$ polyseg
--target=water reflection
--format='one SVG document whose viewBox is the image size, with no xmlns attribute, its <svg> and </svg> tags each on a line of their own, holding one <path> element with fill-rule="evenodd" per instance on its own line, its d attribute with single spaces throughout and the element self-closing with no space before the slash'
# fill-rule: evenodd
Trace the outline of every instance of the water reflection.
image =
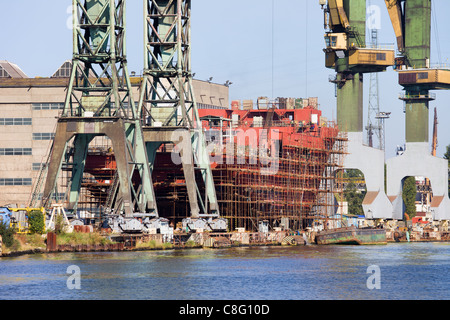
<svg viewBox="0 0 450 320">
<path fill-rule="evenodd" d="M 0 260 L 0 299 L 147 299 L 156 300 L 201 299 L 266 300 L 335 299 L 449 299 L 450 282 L 444 275 L 450 271 L 450 246 L 445 244 L 412 243 L 408 244 L 391 244 L 384 246 L 331 246 L 267 247 L 216 249 L 201 249 L 137 252 L 66 253 L 34 255 L 15 258 L 4 258 Z M 381 272 L 381 290 L 369 290 L 365 284 L 368 278 L 367 269 L 370 265 L 379 265 Z M 67 268 L 71 265 L 78 265 L 81 271 L 81 290 L 67 290 Z"/>
</svg>

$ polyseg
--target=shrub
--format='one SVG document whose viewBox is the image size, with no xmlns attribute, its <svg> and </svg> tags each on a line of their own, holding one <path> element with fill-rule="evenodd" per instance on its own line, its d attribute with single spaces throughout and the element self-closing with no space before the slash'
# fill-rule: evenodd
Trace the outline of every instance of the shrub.
<svg viewBox="0 0 450 320">
<path fill-rule="evenodd" d="M 12 247 L 14 243 L 14 230 L 8 226 L 4 223 L 0 223 L 0 236 L 2 236 L 2 240 L 4 245 L 9 248 L 10 247 Z"/>
<path fill-rule="evenodd" d="M 64 217 L 60 214 L 59 213 L 56 217 L 55 222 L 55 233 L 58 235 L 64 234 Z"/>
<path fill-rule="evenodd" d="M 43 213 L 39 211 L 31 211 L 29 215 L 28 216 L 29 229 L 32 234 L 41 234 L 45 233 L 45 221 Z"/>
</svg>

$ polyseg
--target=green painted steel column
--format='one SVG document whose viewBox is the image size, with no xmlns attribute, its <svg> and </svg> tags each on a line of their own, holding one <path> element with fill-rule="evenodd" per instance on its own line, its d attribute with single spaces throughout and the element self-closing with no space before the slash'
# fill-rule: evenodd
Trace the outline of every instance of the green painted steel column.
<svg viewBox="0 0 450 320">
<path fill-rule="evenodd" d="M 406 136 L 405 138 L 407 143 L 412 142 L 429 142 L 429 112 L 428 101 L 410 99 L 405 102 L 405 126 Z"/>
<path fill-rule="evenodd" d="M 348 73 L 348 55 L 344 58 L 338 59 L 336 63 L 337 79 L 338 86 L 337 91 L 337 121 L 340 129 L 347 132 L 363 132 L 363 73 Z M 366 0 L 355 1 L 343 0 L 344 8 L 352 30 L 348 34 L 348 47 L 354 46 L 359 47 L 365 47 L 366 9 Z"/>
<path fill-rule="evenodd" d="M 430 59 L 430 48 L 431 26 L 431 0 L 409 0 L 405 2 L 405 43 L 406 53 L 411 67 L 415 69 L 423 68 L 427 66 L 427 59 Z"/>
<path fill-rule="evenodd" d="M 80 134 L 75 137 L 74 146 L 73 166 L 72 173 L 71 182 L 68 199 L 69 203 L 68 209 L 71 211 L 77 210 L 76 209 L 78 202 L 79 193 L 81 189 L 83 177 L 86 161 L 88 150 L 89 143 L 95 138 L 95 134 Z"/>
<path fill-rule="evenodd" d="M 429 67 L 431 26 L 431 0 L 409 0 L 405 2 L 405 47 L 408 60 L 410 67 L 416 69 Z M 406 142 L 429 142 L 429 115 L 428 100 L 412 99 L 407 99 L 405 102 L 405 111 L 406 115 L 405 120 Z M 420 84 L 413 88 L 406 87 L 405 92 L 407 97 L 419 96 L 426 97 L 430 94 L 428 90 L 420 88 Z"/>
<path fill-rule="evenodd" d="M 343 3 L 344 8 L 351 27 L 351 32 L 348 33 L 348 41 L 349 45 L 354 44 L 361 47 L 365 44 L 366 18 L 366 0 L 356 0 L 358 1 L 350 0 L 344 0 Z"/>
<path fill-rule="evenodd" d="M 363 75 L 358 73 L 350 76 L 350 80 L 348 75 L 346 80 L 341 87 L 338 84 L 337 97 L 337 122 L 340 129 L 346 132 L 363 132 Z M 337 74 L 337 80 L 339 81 L 341 77 L 346 76 L 343 74 Z"/>
</svg>

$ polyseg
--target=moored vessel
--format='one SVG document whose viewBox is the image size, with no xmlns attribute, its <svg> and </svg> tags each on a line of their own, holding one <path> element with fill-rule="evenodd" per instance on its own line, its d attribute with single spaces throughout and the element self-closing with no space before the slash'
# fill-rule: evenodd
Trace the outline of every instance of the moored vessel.
<svg viewBox="0 0 450 320">
<path fill-rule="evenodd" d="M 387 244 L 386 233 L 386 229 L 374 228 L 358 228 L 353 226 L 351 227 L 339 228 L 326 230 L 319 232 L 315 237 L 315 243 L 321 245 L 343 244 L 350 245 L 366 245 Z"/>
</svg>

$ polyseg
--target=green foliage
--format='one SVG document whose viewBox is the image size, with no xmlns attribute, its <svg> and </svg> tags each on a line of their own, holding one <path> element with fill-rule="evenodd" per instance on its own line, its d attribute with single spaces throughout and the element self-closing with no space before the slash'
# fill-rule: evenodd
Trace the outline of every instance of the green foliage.
<svg viewBox="0 0 450 320">
<path fill-rule="evenodd" d="M 60 235 L 64 233 L 64 218 L 62 214 L 58 214 L 56 217 L 55 226 L 55 233 L 58 235 Z"/>
<path fill-rule="evenodd" d="M 35 233 L 36 234 L 31 234 L 25 235 L 25 242 L 32 248 L 45 248 L 46 246 L 43 236 L 39 234 Z"/>
<path fill-rule="evenodd" d="M 409 216 L 411 218 L 415 217 L 416 213 L 416 208 L 415 203 L 417 190 L 416 187 L 416 182 L 415 177 L 408 177 L 404 179 L 403 188 L 403 193 L 402 197 L 406 207 L 405 211 Z"/>
<path fill-rule="evenodd" d="M 364 175 L 360 170 L 354 169 L 348 169 L 344 171 L 344 178 L 349 179 L 349 184 L 348 182 L 346 186 L 344 192 L 344 197 L 348 204 L 348 213 L 354 215 L 365 215 L 362 207 L 362 203 L 365 196 L 366 192 L 362 192 L 358 190 L 356 184 L 352 181 L 360 180 L 364 180 Z"/>
<path fill-rule="evenodd" d="M 444 159 L 450 160 L 450 146 L 449 144 L 446 148 L 446 153 L 444 155 Z M 449 165 L 450 167 L 450 162 Z"/>
<path fill-rule="evenodd" d="M 344 172 L 344 178 L 356 178 L 363 179 L 364 177 L 363 173 L 360 170 L 356 169 L 346 169 Z"/>
<path fill-rule="evenodd" d="M 13 228 L 9 228 L 5 223 L 0 223 L 0 236 L 2 237 L 3 245 L 4 245 L 9 248 L 13 246 L 15 241 L 14 240 L 14 233 L 15 233 Z"/>
<path fill-rule="evenodd" d="M 351 183 L 348 183 L 344 191 L 344 196 L 346 200 L 348 203 L 348 212 L 349 214 L 358 215 L 364 215 L 364 212 L 362 206 L 362 202 L 365 196 L 365 192 L 358 192 L 356 186 L 353 182 L 349 182 Z"/>
<path fill-rule="evenodd" d="M 45 233 L 45 221 L 43 213 L 40 211 L 31 211 L 28 216 L 29 229 L 32 234 L 41 234 Z"/>
<path fill-rule="evenodd" d="M 170 243 L 160 243 L 154 240 L 150 240 L 148 241 L 140 241 L 136 244 L 136 248 L 145 249 L 169 249 L 173 248 L 173 245 Z"/>
<path fill-rule="evenodd" d="M 105 238 L 98 233 L 89 233 L 73 232 L 71 233 L 60 233 L 57 238 L 57 244 L 60 245 L 104 245 L 114 243 L 109 239 Z"/>
</svg>

